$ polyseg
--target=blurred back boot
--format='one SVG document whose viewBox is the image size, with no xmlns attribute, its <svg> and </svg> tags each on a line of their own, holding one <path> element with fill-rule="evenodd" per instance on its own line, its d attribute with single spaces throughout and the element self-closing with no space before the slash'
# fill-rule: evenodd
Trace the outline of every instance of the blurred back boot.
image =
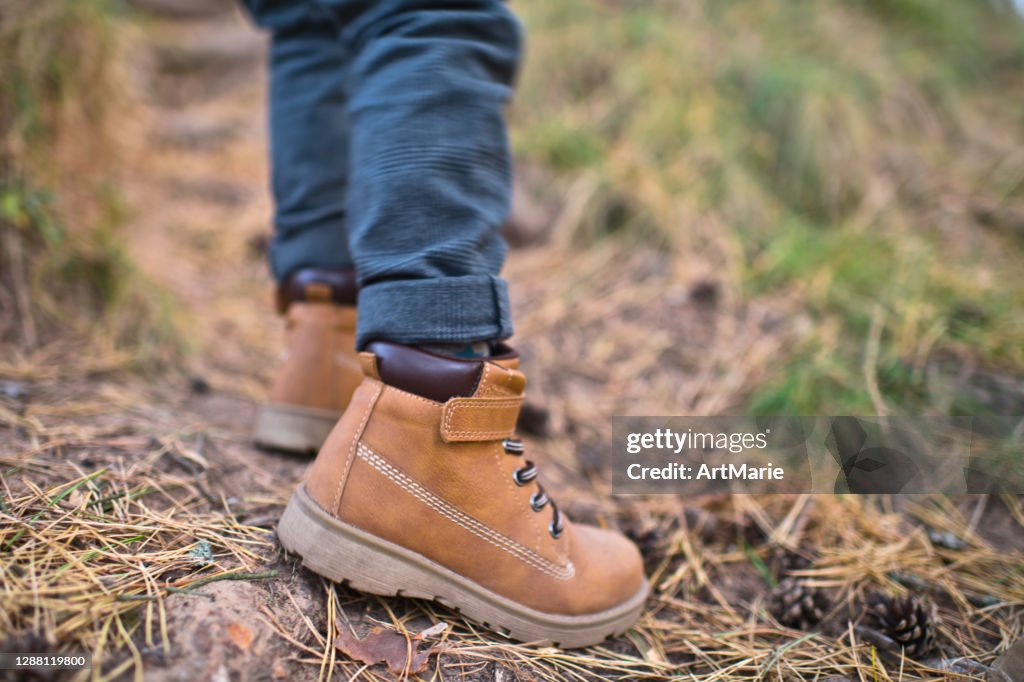
<svg viewBox="0 0 1024 682">
<path fill-rule="evenodd" d="M 522 442 L 513 435 L 525 385 L 516 355 L 506 348 L 487 361 L 443 357 L 402 346 L 375 342 L 360 356 L 366 377 L 287 507 L 277 529 L 283 548 L 301 556 L 304 564 L 316 573 L 369 593 L 433 599 L 460 610 L 467 617 L 521 641 L 552 643 L 567 647 L 590 645 L 630 628 L 642 609 L 648 589 L 639 552 L 627 539 L 611 531 L 572 525 L 538 484 L 536 467 L 524 458 Z"/>
<path fill-rule="evenodd" d="M 276 374 L 267 402 L 259 407 L 253 437 L 257 444 L 268 448 L 312 453 L 318 450 L 344 411 L 363 376 L 355 350 L 356 304 L 357 289 L 354 272 L 305 269 L 297 272 L 278 290 L 278 311 L 286 318 L 286 348 L 283 361 Z"/>
</svg>

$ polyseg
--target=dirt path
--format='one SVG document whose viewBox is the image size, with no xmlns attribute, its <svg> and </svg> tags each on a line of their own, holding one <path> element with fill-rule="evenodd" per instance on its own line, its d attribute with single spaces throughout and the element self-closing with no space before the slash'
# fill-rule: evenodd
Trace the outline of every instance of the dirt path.
<svg viewBox="0 0 1024 682">
<path fill-rule="evenodd" d="M 162 433 L 177 433 L 207 459 L 209 488 L 244 523 L 267 528 L 267 540 L 285 499 L 305 468 L 306 459 L 268 454 L 249 445 L 248 430 L 280 342 L 280 328 L 270 306 L 271 290 L 263 254 L 271 209 L 268 197 L 265 125 L 265 46 L 263 38 L 229 6 L 226 11 L 184 19 L 152 18 L 141 25 L 149 51 L 134 70 L 140 116 L 123 188 L 131 216 L 127 230 L 130 252 L 148 276 L 182 303 L 191 350 L 185 371 L 166 385 L 153 386 L 170 418 Z M 319 670 L 288 661 L 300 651 L 273 630 L 267 612 L 273 613 L 282 627 L 304 642 L 302 615 L 323 627 L 323 587 L 317 579 L 279 558 L 274 548 L 264 548 L 258 571 L 277 571 L 281 577 L 273 582 L 224 581 L 206 586 L 203 597 L 171 597 L 166 604 L 171 652 L 146 662 L 146 679 L 201 680 L 254 679 L 315 679 Z"/>
</svg>

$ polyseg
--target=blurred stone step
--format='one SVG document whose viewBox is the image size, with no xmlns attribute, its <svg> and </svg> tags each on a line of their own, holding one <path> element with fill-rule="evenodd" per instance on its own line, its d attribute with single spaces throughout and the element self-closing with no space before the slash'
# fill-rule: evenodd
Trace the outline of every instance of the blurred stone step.
<svg viewBox="0 0 1024 682">
<path fill-rule="evenodd" d="M 261 86 L 265 68 L 266 38 L 236 16 L 222 20 L 177 26 L 170 30 L 155 32 L 152 42 L 151 65 L 148 69 L 146 91 L 158 105 L 173 108 L 180 108 L 221 97 L 241 89 Z"/>
<path fill-rule="evenodd" d="M 265 39 L 261 34 L 242 25 L 231 25 L 224 26 L 216 25 L 190 32 L 186 38 L 164 39 L 154 45 L 157 69 L 163 74 L 175 76 L 194 75 L 257 65 L 261 64 L 265 51 Z"/>
<path fill-rule="evenodd" d="M 184 114 L 169 114 L 162 120 L 157 136 L 157 142 L 166 146 L 189 151 L 215 151 L 221 149 L 228 143 L 238 138 L 242 133 L 242 122 L 207 120 L 190 113 Z"/>
<path fill-rule="evenodd" d="M 216 178 L 179 177 L 167 181 L 171 196 L 182 199 L 194 199 L 205 203 L 232 208 L 240 206 L 247 202 L 252 196 L 250 188 L 242 184 Z"/>
<path fill-rule="evenodd" d="M 130 0 L 130 5 L 139 10 L 160 17 L 177 20 L 190 20 L 215 17 L 234 11 L 235 3 L 230 0 Z"/>
</svg>

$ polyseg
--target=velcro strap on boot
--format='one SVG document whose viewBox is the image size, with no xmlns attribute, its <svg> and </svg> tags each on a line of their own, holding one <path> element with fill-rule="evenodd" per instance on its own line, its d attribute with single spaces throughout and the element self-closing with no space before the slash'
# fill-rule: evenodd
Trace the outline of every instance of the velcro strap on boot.
<svg viewBox="0 0 1024 682">
<path fill-rule="evenodd" d="M 509 437 L 513 434 L 523 398 L 519 397 L 458 397 L 450 399 L 443 406 L 441 425 L 441 437 L 446 442 L 467 442 L 496 440 Z"/>
</svg>

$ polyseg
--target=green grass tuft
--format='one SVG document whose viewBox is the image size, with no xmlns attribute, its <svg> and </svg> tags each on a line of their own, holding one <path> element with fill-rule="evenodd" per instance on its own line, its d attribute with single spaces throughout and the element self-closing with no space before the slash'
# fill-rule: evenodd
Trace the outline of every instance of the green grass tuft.
<svg viewBox="0 0 1024 682">
<path fill-rule="evenodd" d="M 116 144 L 106 130 L 107 113 L 119 87 L 112 68 L 117 49 L 115 20 L 123 7 L 115 0 L 12 0 L 0 8 L 0 61 L 5 67 L 0 94 L 0 253 L 0 342 L 13 342 L 31 348 L 69 334 L 80 341 L 92 339 L 107 347 L 161 351 L 178 347 L 167 301 L 146 282 L 125 253 L 118 234 L 125 212 L 112 180 L 115 163 L 109 148 Z M 58 151 L 63 143 L 78 149 L 69 165 Z M 65 204 L 65 191 L 74 188 L 74 206 Z M 84 158 L 89 168 L 74 167 Z"/>
</svg>

